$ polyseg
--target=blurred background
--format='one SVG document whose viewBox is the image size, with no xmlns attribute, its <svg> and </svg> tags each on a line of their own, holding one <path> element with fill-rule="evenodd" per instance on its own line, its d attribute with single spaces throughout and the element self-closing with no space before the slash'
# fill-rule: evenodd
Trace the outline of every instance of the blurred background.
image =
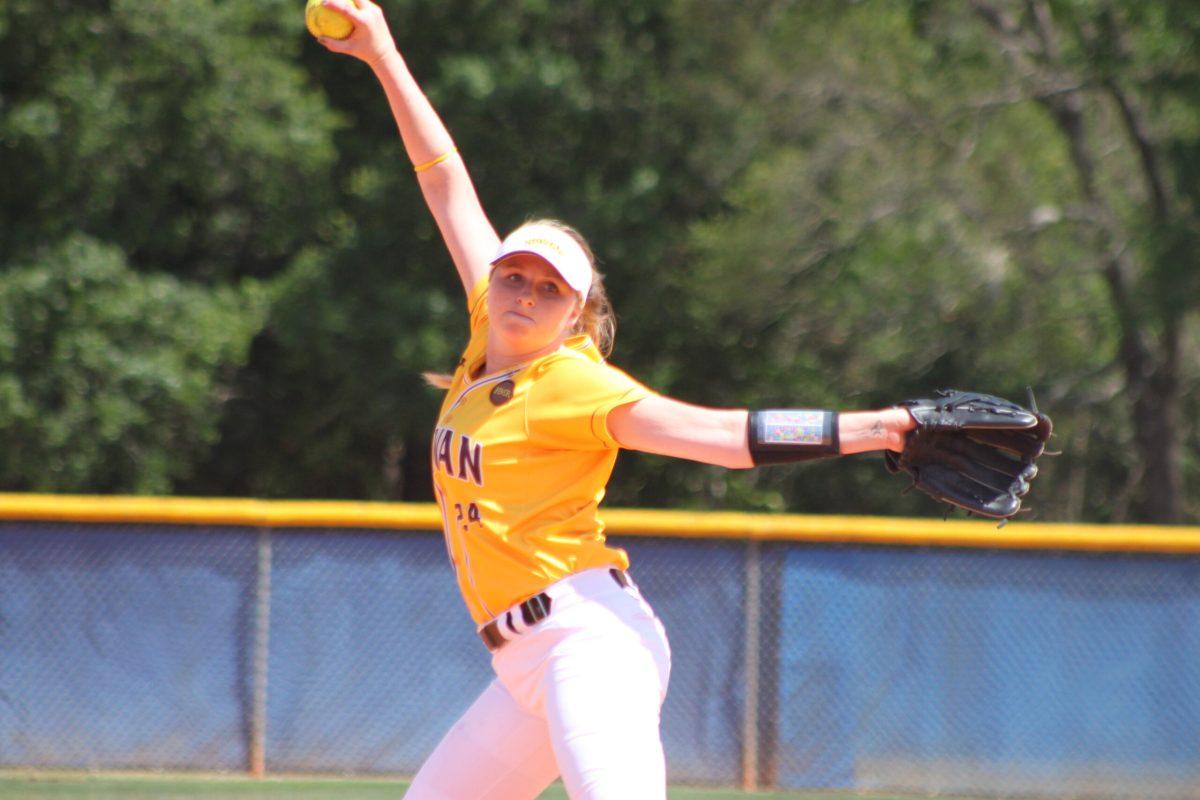
<svg viewBox="0 0 1200 800">
<path fill-rule="evenodd" d="M 620 320 L 614 362 L 656 389 L 699 404 L 873 408 L 949 386 L 1023 398 L 1027 384 L 1056 423 L 1059 458 L 1048 460 L 1031 499 L 1038 520 L 1179 523 L 1200 519 L 1197 445 L 1200 279 L 1200 6 L 1192 0 L 809 0 L 384 0 L 401 51 L 454 134 L 500 233 L 532 216 L 555 215 L 579 227 L 597 250 Z M 5 0 L 0 10 L 0 489 L 7 491 L 161 494 L 428 501 L 428 442 L 439 396 L 418 373 L 450 367 L 467 334 L 461 290 L 398 140 L 383 94 L 365 66 L 326 52 L 305 33 L 299 0 Z M 607 503 L 626 506 L 938 515 L 942 511 L 883 472 L 879 458 L 738 473 L 630 454 L 618 466 Z"/>
</svg>

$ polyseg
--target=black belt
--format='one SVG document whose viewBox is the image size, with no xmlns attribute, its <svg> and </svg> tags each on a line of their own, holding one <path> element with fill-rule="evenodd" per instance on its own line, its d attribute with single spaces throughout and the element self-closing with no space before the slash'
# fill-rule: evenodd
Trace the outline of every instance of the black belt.
<svg viewBox="0 0 1200 800">
<path fill-rule="evenodd" d="M 478 633 L 490 651 L 496 651 L 509 641 L 501 633 L 500 625 L 504 625 L 514 635 L 520 634 L 513 623 L 513 611 L 509 610 L 504 616 L 488 622 Z M 522 602 L 516 609 L 520 614 L 522 620 L 527 628 L 548 617 L 552 606 L 552 599 L 547 593 L 543 592 Z M 632 582 L 623 571 L 613 568 L 608 571 L 620 588 L 628 588 Z"/>
</svg>

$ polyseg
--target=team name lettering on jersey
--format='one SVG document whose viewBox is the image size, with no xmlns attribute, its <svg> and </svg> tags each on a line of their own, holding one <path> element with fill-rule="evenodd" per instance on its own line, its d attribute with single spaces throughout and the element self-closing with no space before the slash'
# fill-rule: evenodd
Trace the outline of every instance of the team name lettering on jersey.
<svg viewBox="0 0 1200 800">
<path fill-rule="evenodd" d="M 457 453 L 453 446 L 456 435 L 452 428 L 445 427 L 436 427 L 432 444 L 434 468 L 442 471 L 449 476 L 464 480 L 468 480 L 479 486 L 483 486 L 482 463 L 482 444 L 473 442 L 469 436 L 460 434 Z M 457 466 L 452 458 L 457 454 Z"/>
</svg>

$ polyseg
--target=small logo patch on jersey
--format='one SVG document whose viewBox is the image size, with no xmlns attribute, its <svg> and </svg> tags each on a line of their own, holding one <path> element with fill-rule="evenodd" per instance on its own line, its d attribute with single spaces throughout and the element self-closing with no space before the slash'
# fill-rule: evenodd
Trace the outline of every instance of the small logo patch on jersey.
<svg viewBox="0 0 1200 800">
<path fill-rule="evenodd" d="M 512 399 L 515 385 L 512 380 L 505 380 L 496 385 L 491 391 L 490 396 L 490 401 L 497 406 L 503 405 Z"/>
</svg>

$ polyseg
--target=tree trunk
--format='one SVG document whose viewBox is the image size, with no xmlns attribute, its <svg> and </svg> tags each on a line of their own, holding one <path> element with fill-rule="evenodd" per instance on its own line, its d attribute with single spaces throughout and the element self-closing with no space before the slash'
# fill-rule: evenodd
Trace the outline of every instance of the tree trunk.
<svg viewBox="0 0 1200 800">
<path fill-rule="evenodd" d="M 1179 524 L 1183 522 L 1184 512 L 1182 501 L 1182 401 L 1177 366 L 1178 331 L 1172 326 L 1164 335 L 1165 358 L 1139 383 L 1133 398 L 1134 435 L 1139 457 L 1144 465 L 1144 492 L 1140 493 L 1137 515 L 1141 520 L 1163 524 Z"/>
<path fill-rule="evenodd" d="M 1032 96 L 1048 110 L 1065 139 L 1084 199 L 1097 230 L 1100 247 L 1111 255 L 1103 270 L 1120 326 L 1120 359 L 1132 405 L 1132 428 L 1142 486 L 1133 488 L 1135 516 L 1147 522 L 1174 524 L 1183 522 L 1181 421 L 1183 400 L 1179 371 L 1180 324 L 1170 310 L 1159 310 L 1163 331 L 1156 341 L 1152 334 L 1155 312 L 1136 303 L 1133 285 L 1140 270 L 1133 264 L 1126 245 L 1131 238 L 1116 213 L 1106 205 L 1096 183 L 1097 161 L 1090 138 L 1085 107 L 1088 97 L 1083 90 L 1049 91 L 1046 87 L 1086 84 L 1068 73 L 1062 57 L 1051 7 L 1045 0 L 1027 0 L 1024 21 L 1009 8 L 983 0 L 972 0 L 972 8 L 991 30 L 1020 74 L 1024 76 Z M 1138 159 L 1155 223 L 1164 225 L 1172 215 L 1171 195 L 1160 168 L 1161 159 L 1136 99 L 1113 79 L 1092 81 L 1109 93 Z"/>
</svg>

